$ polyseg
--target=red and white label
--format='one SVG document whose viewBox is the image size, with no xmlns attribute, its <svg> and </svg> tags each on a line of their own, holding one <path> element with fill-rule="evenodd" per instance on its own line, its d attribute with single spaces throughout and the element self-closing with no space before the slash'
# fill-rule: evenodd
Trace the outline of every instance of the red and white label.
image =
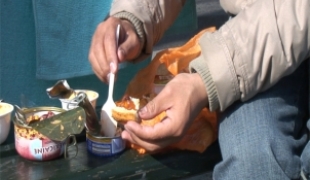
<svg viewBox="0 0 310 180">
<path fill-rule="evenodd" d="M 30 140 L 23 137 L 16 137 L 15 135 L 15 147 L 18 153 L 23 157 L 27 159 L 32 160 L 42 161 L 54 159 L 61 156 L 63 154 L 64 150 L 64 142 L 58 142 L 47 139 L 36 139 Z"/>
</svg>

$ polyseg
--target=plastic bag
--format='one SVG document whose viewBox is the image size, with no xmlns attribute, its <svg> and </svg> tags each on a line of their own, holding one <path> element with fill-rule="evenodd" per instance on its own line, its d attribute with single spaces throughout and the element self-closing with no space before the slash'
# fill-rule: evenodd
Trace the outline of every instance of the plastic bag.
<svg viewBox="0 0 310 180">
<path fill-rule="evenodd" d="M 130 82 L 127 88 L 124 96 L 129 96 L 137 98 L 140 98 L 146 95 L 154 94 L 154 79 L 158 72 L 160 67 L 164 65 L 164 66 L 172 76 L 174 76 L 180 73 L 188 73 L 188 65 L 192 60 L 200 55 L 201 51 L 200 47 L 198 43 L 200 37 L 206 32 L 212 32 L 216 30 L 213 26 L 212 28 L 208 28 L 201 31 L 192 38 L 185 44 L 182 46 L 174 48 L 170 48 L 160 51 L 153 59 L 149 65 L 139 71 L 136 75 Z M 191 126 L 183 138 L 178 142 L 161 151 L 165 151 L 169 149 L 176 149 L 197 151 L 201 153 L 205 151 L 217 138 L 217 116 L 216 112 L 211 112 L 205 107 L 196 118 L 193 122 Z M 152 126 L 157 123 L 165 116 L 165 111 L 158 115 L 158 116 L 151 120 L 141 121 L 141 125 L 148 125 Z M 137 150 L 141 154 L 148 153 L 145 149 L 139 146 L 134 144 L 130 144 L 130 147 Z"/>
</svg>

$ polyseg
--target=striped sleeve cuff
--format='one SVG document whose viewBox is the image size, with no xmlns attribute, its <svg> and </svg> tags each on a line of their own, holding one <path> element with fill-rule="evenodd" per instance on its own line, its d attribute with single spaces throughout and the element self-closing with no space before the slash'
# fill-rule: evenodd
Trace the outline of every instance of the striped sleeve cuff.
<svg viewBox="0 0 310 180">
<path fill-rule="evenodd" d="M 191 73 L 195 72 L 199 74 L 201 77 L 205 85 L 206 90 L 207 90 L 209 105 L 209 109 L 210 111 L 214 111 L 218 109 L 219 107 L 219 101 L 216 87 L 214 81 L 213 81 L 209 70 L 202 56 L 199 56 L 198 58 L 190 62 L 190 68 L 189 68 Z"/>
</svg>

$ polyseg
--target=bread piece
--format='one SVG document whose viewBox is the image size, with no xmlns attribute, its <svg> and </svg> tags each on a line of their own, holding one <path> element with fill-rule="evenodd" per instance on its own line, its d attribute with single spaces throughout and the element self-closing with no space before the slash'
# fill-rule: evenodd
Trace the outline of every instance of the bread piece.
<svg viewBox="0 0 310 180">
<path fill-rule="evenodd" d="M 112 116 L 115 120 L 119 122 L 126 123 L 128 121 L 137 121 L 138 119 L 137 114 L 137 110 L 134 109 L 130 110 L 127 109 L 123 107 L 118 107 L 118 106 L 112 109 Z"/>
<path fill-rule="evenodd" d="M 121 101 L 115 101 L 116 107 L 112 109 L 112 117 L 117 121 L 123 123 L 125 123 L 129 121 L 139 121 L 140 123 L 140 120 L 137 113 L 139 109 L 146 105 L 146 104 L 156 96 L 156 94 L 152 93 L 148 94 L 143 96 L 144 97 L 137 98 L 129 96 L 124 96 Z"/>
<path fill-rule="evenodd" d="M 126 123 L 128 121 L 138 121 L 138 117 L 137 112 L 139 110 L 140 106 L 140 101 L 138 98 L 128 97 L 126 98 L 124 98 L 120 101 L 116 101 L 116 107 L 112 109 L 112 117 L 117 121 L 122 123 Z"/>
</svg>

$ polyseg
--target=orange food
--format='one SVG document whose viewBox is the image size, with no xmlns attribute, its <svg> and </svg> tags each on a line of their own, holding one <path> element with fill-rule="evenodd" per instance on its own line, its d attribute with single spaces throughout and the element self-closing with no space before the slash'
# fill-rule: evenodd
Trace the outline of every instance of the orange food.
<svg viewBox="0 0 310 180">
<path fill-rule="evenodd" d="M 130 110 L 135 109 L 135 105 L 131 99 L 124 99 L 126 100 L 117 101 L 115 102 L 116 106 L 123 107 L 127 109 L 128 110 Z"/>
<path fill-rule="evenodd" d="M 126 97 L 121 100 L 116 102 L 116 108 L 115 106 L 112 110 L 112 117 L 117 121 L 121 123 L 125 123 L 128 121 L 138 121 L 138 119 L 137 112 L 140 107 L 140 101 L 138 98 Z"/>
</svg>

